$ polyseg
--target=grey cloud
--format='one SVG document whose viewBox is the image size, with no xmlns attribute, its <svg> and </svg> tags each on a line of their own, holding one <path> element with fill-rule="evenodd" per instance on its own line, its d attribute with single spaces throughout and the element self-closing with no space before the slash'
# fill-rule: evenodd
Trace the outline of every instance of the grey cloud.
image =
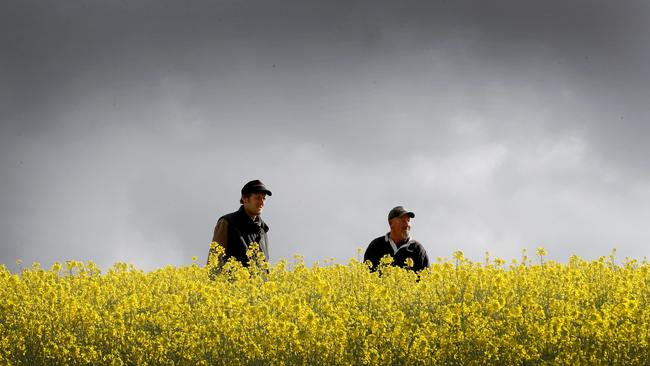
<svg viewBox="0 0 650 366">
<path fill-rule="evenodd" d="M 648 4 L 634 1 L 522 2 L 419 1 L 385 2 L 254 1 L 220 2 L 109 1 L 95 4 L 11 1 L 0 4 L 0 97 L 2 237 L 1 262 L 13 261 L 15 256 L 49 261 L 75 255 L 101 259 L 103 266 L 122 258 L 150 267 L 166 263 L 185 263 L 192 255 L 204 256 L 216 217 L 237 208 L 237 191 L 246 179 L 261 178 L 276 191 L 265 212 L 272 227 L 273 259 L 301 252 L 311 259 L 333 256 L 342 260 L 386 230 L 385 213 L 400 202 L 419 211 L 413 233 L 435 254 L 463 248 L 476 257 L 487 247 L 507 257 L 531 242 L 548 242 L 563 255 L 567 250 L 557 237 L 582 250 L 588 241 L 606 249 L 618 237 L 635 256 L 648 236 L 635 225 L 647 215 L 647 186 L 648 86 Z"/>
</svg>

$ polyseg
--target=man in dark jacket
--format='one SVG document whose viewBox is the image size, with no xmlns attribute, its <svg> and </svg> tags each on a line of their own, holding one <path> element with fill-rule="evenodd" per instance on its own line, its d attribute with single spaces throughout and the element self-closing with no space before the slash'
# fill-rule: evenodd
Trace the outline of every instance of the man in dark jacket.
<svg viewBox="0 0 650 366">
<path fill-rule="evenodd" d="M 415 217 L 414 213 L 406 210 L 401 206 L 397 206 L 390 210 L 388 217 L 390 232 L 373 240 L 369 245 L 364 255 L 364 262 L 369 260 L 372 264 L 371 270 L 376 270 L 382 258 L 387 255 L 393 258 L 393 265 L 406 267 L 406 261 L 409 257 L 413 262 L 412 269 L 418 271 L 429 267 L 429 260 L 425 248 L 418 242 L 410 238 L 410 220 Z"/>
<path fill-rule="evenodd" d="M 248 258 L 246 253 L 250 244 L 254 242 L 259 244 L 260 249 L 268 262 L 269 257 L 268 244 L 268 238 L 267 234 L 269 227 L 260 217 L 267 196 L 273 195 L 260 180 L 252 180 L 244 185 L 241 191 L 240 206 L 239 210 L 222 216 L 217 222 L 212 241 L 215 242 L 224 249 L 223 263 L 230 258 L 234 258 L 241 262 L 244 266 L 248 266 Z M 208 257 L 208 263 L 210 263 L 211 258 L 216 252 L 211 248 Z"/>
</svg>

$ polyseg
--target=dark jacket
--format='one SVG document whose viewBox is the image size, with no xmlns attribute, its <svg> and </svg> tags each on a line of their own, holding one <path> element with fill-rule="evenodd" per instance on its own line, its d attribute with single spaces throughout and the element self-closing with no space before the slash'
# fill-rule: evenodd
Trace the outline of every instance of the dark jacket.
<svg viewBox="0 0 650 366">
<path fill-rule="evenodd" d="M 410 239 L 400 245 L 395 244 L 396 252 L 390 240 L 389 233 L 373 240 L 368 246 L 364 255 L 364 262 L 369 260 L 372 264 L 372 271 L 376 270 L 382 257 L 388 255 L 393 258 L 393 265 L 406 267 L 405 262 L 407 258 L 413 259 L 413 270 L 418 271 L 429 267 L 429 260 L 425 248 L 417 241 Z"/>
<path fill-rule="evenodd" d="M 269 258 L 267 233 L 269 229 L 268 225 L 259 217 L 257 217 L 257 222 L 250 218 L 246 213 L 242 205 L 239 210 L 223 216 L 218 220 L 215 229 L 213 240 L 225 249 L 224 262 L 233 257 L 240 261 L 244 266 L 248 266 L 248 258 L 246 254 L 248 248 L 251 243 L 255 242 L 259 244 L 260 249 L 264 254 L 267 262 Z M 215 252 L 211 251 L 208 257 L 208 261 Z"/>
</svg>

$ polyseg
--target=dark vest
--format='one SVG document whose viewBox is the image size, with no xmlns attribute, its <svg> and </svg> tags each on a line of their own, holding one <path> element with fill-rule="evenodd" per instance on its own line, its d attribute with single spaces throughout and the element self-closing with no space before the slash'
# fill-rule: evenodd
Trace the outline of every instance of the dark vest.
<svg viewBox="0 0 650 366">
<path fill-rule="evenodd" d="M 265 222 L 260 219 L 260 224 L 255 223 L 246 213 L 242 205 L 238 211 L 223 216 L 219 219 L 225 219 L 228 223 L 228 237 L 225 255 L 225 260 L 234 257 L 246 266 L 248 263 L 246 252 L 250 244 L 254 242 L 258 243 L 268 262 L 269 257 L 268 246 L 268 238 L 267 233 L 269 228 Z"/>
</svg>

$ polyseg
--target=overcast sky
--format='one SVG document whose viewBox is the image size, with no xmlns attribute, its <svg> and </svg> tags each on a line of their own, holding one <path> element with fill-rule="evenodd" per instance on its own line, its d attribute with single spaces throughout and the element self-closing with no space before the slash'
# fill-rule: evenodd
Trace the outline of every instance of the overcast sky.
<svg viewBox="0 0 650 366">
<path fill-rule="evenodd" d="M 16 259 L 48 265 L 53 261 L 92 260 L 105 269 L 118 260 L 146 269 L 205 261 L 217 218 L 237 209 L 241 186 L 249 180 L 260 179 L 273 191 L 262 214 L 269 225 L 271 262 L 301 254 L 310 262 L 332 258 L 343 263 L 388 230 L 387 213 L 395 204 L 414 210 L 412 237 L 424 244 L 432 260 L 462 250 L 473 260 L 482 260 L 485 251 L 507 260 L 521 257 L 522 248 L 546 247 L 551 259 L 565 261 L 572 254 L 592 259 L 618 248 L 618 258 L 648 256 L 650 209 L 650 3 L 644 0 L 624 1 L 480 1 L 444 0 L 410 1 L 248 1 L 41 1 L 7 0 L 0 2 L 0 262 L 14 269 Z"/>
</svg>

